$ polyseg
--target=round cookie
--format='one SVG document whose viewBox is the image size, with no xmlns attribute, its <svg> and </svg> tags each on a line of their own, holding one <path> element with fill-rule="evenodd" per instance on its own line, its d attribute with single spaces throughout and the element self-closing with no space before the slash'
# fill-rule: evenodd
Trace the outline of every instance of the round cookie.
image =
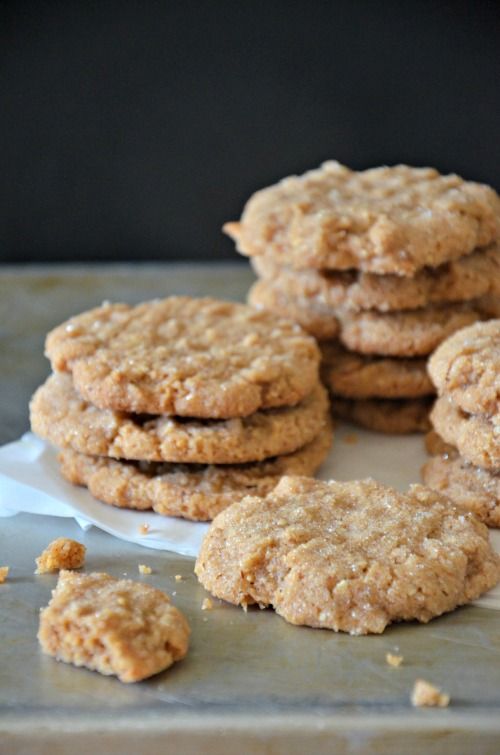
<svg viewBox="0 0 500 755">
<path fill-rule="evenodd" d="M 499 197 L 491 187 L 466 181 L 455 175 L 442 176 L 432 168 L 415 168 L 404 165 L 377 168 L 356 172 L 331 160 L 299 177 L 292 176 L 254 194 L 247 202 L 240 223 L 226 223 L 223 230 L 235 240 L 238 251 L 247 256 L 269 255 L 279 264 L 295 268 L 358 269 L 367 272 L 412 276 L 424 266 L 435 267 L 468 254 L 476 248 L 489 244 L 498 237 Z"/>
<path fill-rule="evenodd" d="M 264 500 L 249 496 L 217 516 L 205 536 L 194 570 L 203 586 L 217 597 L 237 605 L 270 605 L 285 619 L 293 624 L 344 631 L 354 634 L 381 633 L 390 622 L 416 619 L 423 622 L 472 600 L 496 584 L 500 576 L 500 560 L 488 541 L 488 529 L 473 516 L 466 514 L 442 496 L 422 486 L 412 485 L 406 495 L 372 480 L 342 482 L 285 477 Z"/>
<path fill-rule="evenodd" d="M 370 430 L 390 434 L 405 434 L 427 432 L 430 428 L 429 412 L 432 406 L 432 400 L 422 398 L 418 399 L 378 399 L 356 400 L 345 399 L 332 395 L 332 411 L 334 416 L 347 421 L 352 422 Z"/>
<path fill-rule="evenodd" d="M 457 448 L 461 456 L 472 464 L 496 471 L 500 470 L 500 423 L 489 419 L 482 415 L 470 415 L 465 413 L 458 408 L 446 396 L 437 399 L 431 411 L 430 418 L 433 425 L 437 432 L 445 442 Z"/>
<path fill-rule="evenodd" d="M 448 395 L 458 407 L 471 414 L 486 413 L 500 422 L 500 319 L 485 321 L 459 331 L 442 343 L 429 360 L 429 373 L 438 390 L 439 395 Z"/>
<path fill-rule="evenodd" d="M 428 307 L 424 309 L 384 313 L 369 311 L 356 313 L 345 310 L 337 312 L 340 322 L 340 340 L 348 349 L 365 354 L 373 354 L 399 357 L 419 357 L 428 355 L 444 340 L 456 331 L 474 322 L 481 317 L 477 309 L 472 303 Z"/>
<path fill-rule="evenodd" d="M 167 415 L 143 416 L 99 409 L 82 399 L 73 387 L 70 375 L 56 372 L 36 391 L 30 406 L 32 430 L 55 445 L 89 455 L 137 460 L 213 464 L 244 463 L 290 453 L 310 442 L 325 426 L 329 404 L 326 392 L 319 384 L 299 405 L 256 412 L 248 417 L 225 420 L 207 420 L 185 419 Z"/>
<path fill-rule="evenodd" d="M 494 292 L 500 293 L 500 245 L 495 243 L 489 247 L 476 250 L 470 254 L 435 268 L 424 268 L 411 277 L 403 277 L 395 274 L 379 275 L 354 271 L 296 270 L 278 265 L 270 255 L 251 258 L 251 265 L 261 278 L 270 281 L 290 298 L 304 299 L 312 303 L 332 308 L 342 307 L 354 311 L 374 309 L 380 311 L 416 309 L 431 305 L 470 300 L 480 297 L 495 297 Z"/>
<path fill-rule="evenodd" d="M 336 312 L 332 311 L 329 307 L 302 297 L 295 299 L 282 291 L 270 281 L 262 280 L 253 284 L 248 293 L 247 298 L 249 304 L 259 309 L 272 311 L 281 317 L 285 317 L 295 321 L 305 330 L 319 340 L 326 340 L 335 338 L 339 332 L 339 326 L 336 316 Z"/>
<path fill-rule="evenodd" d="M 313 475 L 326 457 L 332 442 L 332 426 L 328 425 L 311 443 L 291 454 L 259 462 L 242 465 L 215 465 L 205 466 L 178 464 L 116 461 L 108 458 L 87 456 L 70 450 L 63 450 L 59 457 L 62 475 L 72 484 L 86 486 L 92 495 L 105 503 L 119 507 L 145 510 L 152 509 L 163 516 L 177 516 L 196 521 L 208 521 L 222 510 L 249 494 L 262 498 L 277 484 L 283 475 Z"/>
<path fill-rule="evenodd" d="M 422 479 L 427 486 L 446 495 L 459 505 L 473 512 L 482 522 L 491 527 L 500 527 L 500 475 L 469 463 L 460 457 L 456 450 L 432 457 L 422 468 Z"/>
<path fill-rule="evenodd" d="M 412 359 L 375 357 L 367 356 L 348 351 L 337 342 L 321 342 L 322 361 L 320 372 L 322 380 L 332 393 L 345 398 L 361 399 L 378 398 L 418 398 L 434 394 L 434 388 L 426 370 L 426 360 L 417 358 Z"/>
<path fill-rule="evenodd" d="M 223 419 L 247 416 L 260 409 L 296 404 L 310 393 L 317 381 L 319 354 L 315 343 L 294 323 L 244 305 L 210 299 L 194 299 L 187 297 L 173 297 L 144 303 L 134 307 L 124 304 L 107 304 L 72 318 L 49 333 L 45 349 L 55 371 L 71 371 L 76 389 L 84 398 L 100 408 L 137 413 L 172 414 L 189 417 Z"/>
</svg>

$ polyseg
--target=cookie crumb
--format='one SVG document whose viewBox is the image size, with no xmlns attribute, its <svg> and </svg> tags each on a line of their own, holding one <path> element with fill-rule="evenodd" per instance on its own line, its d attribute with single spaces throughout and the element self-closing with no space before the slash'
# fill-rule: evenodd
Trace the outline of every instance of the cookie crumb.
<svg viewBox="0 0 500 755">
<path fill-rule="evenodd" d="M 60 537 L 51 542 L 38 558 L 35 559 L 37 567 L 34 574 L 43 574 L 62 570 L 63 569 L 78 569 L 83 567 L 85 561 L 86 547 L 82 544 L 69 538 Z"/>
<path fill-rule="evenodd" d="M 175 577 L 175 581 L 178 582 L 182 581 L 183 579 L 182 575 L 178 574 L 176 574 Z"/>
<path fill-rule="evenodd" d="M 355 433 L 349 433 L 343 437 L 343 442 L 348 445 L 356 445 L 358 442 L 358 435 Z"/>
<path fill-rule="evenodd" d="M 139 533 L 144 535 L 149 533 L 150 525 L 146 523 L 142 523 L 139 527 L 138 529 Z"/>
<path fill-rule="evenodd" d="M 411 697 L 412 705 L 418 707 L 447 707 L 449 704 L 450 698 L 448 694 L 441 692 L 439 688 L 426 681 L 418 678 L 415 682 Z"/>
<path fill-rule="evenodd" d="M 387 652 L 385 657 L 387 664 L 393 667 L 399 667 L 402 663 L 404 659 L 402 655 L 398 655 Z"/>
<path fill-rule="evenodd" d="M 152 573 L 152 568 L 148 566 L 143 564 L 139 564 L 138 567 L 140 574 L 144 575 L 148 575 Z"/>
<path fill-rule="evenodd" d="M 203 610 L 213 610 L 214 606 L 213 601 L 209 598 L 205 598 L 202 603 L 201 608 Z"/>
<path fill-rule="evenodd" d="M 9 572 L 10 567 L 8 566 L 4 566 L 0 567 L 0 584 L 4 583 L 7 579 Z"/>
</svg>

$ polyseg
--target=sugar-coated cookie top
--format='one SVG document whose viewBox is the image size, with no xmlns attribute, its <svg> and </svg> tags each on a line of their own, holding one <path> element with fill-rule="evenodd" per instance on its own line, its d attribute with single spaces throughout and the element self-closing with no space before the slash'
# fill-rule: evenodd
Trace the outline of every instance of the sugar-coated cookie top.
<svg viewBox="0 0 500 755">
<path fill-rule="evenodd" d="M 257 192 L 248 201 L 240 222 L 226 224 L 225 231 L 236 240 L 239 251 L 249 256 L 270 255 L 282 264 L 298 268 L 358 269 L 369 272 L 411 275 L 424 266 L 436 266 L 467 254 L 477 247 L 486 245 L 498 237 L 498 218 L 500 214 L 500 199 L 494 190 L 486 185 L 465 181 L 457 175 L 441 175 L 433 168 L 418 168 L 402 165 L 354 171 L 333 160 L 303 175 L 285 178 L 277 184 Z"/>
<path fill-rule="evenodd" d="M 372 480 L 341 482 L 285 477 L 264 501 L 249 496 L 220 514 L 213 522 L 204 540 L 195 569 L 202 584 L 215 595 L 236 604 L 270 604 L 290 623 L 343 630 L 354 634 L 379 633 L 392 621 L 417 619 L 424 622 L 456 606 L 474 599 L 497 582 L 500 576 L 500 560 L 489 544 L 487 528 L 473 516 L 454 506 L 448 498 L 416 484 L 405 495 Z"/>
<path fill-rule="evenodd" d="M 49 333 L 45 350 L 55 370 L 71 372 L 77 392 L 96 406 L 130 412 L 157 414 L 161 413 L 203 418 L 225 418 L 246 416 L 262 408 L 296 404 L 310 392 L 317 382 L 320 355 L 314 340 L 305 334 L 298 325 L 267 312 L 257 311 L 246 305 L 205 298 L 172 297 L 140 304 L 134 307 L 124 304 L 107 304 L 74 317 Z"/>
</svg>

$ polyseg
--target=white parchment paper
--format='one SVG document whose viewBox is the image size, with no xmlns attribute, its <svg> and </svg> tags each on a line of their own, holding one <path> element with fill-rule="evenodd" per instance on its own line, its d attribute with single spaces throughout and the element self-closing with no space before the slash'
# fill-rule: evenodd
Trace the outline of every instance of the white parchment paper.
<svg viewBox="0 0 500 755">
<path fill-rule="evenodd" d="M 56 449 L 28 432 L 21 439 L 0 448 L 0 516 L 11 516 L 21 512 L 44 515 L 72 517 L 85 529 L 93 525 L 117 537 L 146 547 L 172 551 L 192 557 L 196 556 L 208 525 L 147 513 L 115 508 L 97 501 L 84 489 L 75 487 L 64 481 L 59 474 Z M 389 436 L 368 432 L 343 424 L 337 429 L 334 446 L 318 475 L 323 479 L 351 480 L 370 476 L 403 491 L 412 483 L 420 481 L 420 468 L 426 459 L 422 436 Z M 477 601 L 475 604 L 500 610 L 500 585 Z M 490 530 L 493 545 L 500 553 L 500 531 Z M 148 534 L 144 535 L 139 531 L 142 524 L 149 524 Z"/>
</svg>

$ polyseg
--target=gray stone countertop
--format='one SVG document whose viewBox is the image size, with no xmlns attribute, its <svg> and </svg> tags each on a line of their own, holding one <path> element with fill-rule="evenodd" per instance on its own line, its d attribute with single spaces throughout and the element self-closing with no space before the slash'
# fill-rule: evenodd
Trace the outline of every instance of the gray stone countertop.
<svg viewBox="0 0 500 755">
<path fill-rule="evenodd" d="M 500 749 L 500 613 L 474 607 L 463 608 L 423 626 L 410 623 L 389 627 L 382 636 L 359 637 L 291 626 L 270 611 L 242 610 L 215 601 L 215 610 L 201 611 L 205 591 L 196 583 L 192 560 L 122 542 L 94 528 L 84 534 L 73 521 L 28 515 L 0 519 L 0 564 L 10 564 L 10 580 L 0 588 L 0 755 L 23 753 L 165 753 L 273 753 L 382 753 L 386 755 L 406 753 L 498 753 Z M 39 608 L 46 604 L 57 579 L 54 575 L 34 576 L 34 559 L 51 540 L 62 535 L 74 537 L 88 546 L 87 568 L 139 579 L 137 563 L 148 563 L 154 570 L 148 581 L 172 594 L 192 625 L 192 644 L 187 658 L 169 670 L 140 684 L 130 685 L 55 661 L 41 654 L 36 639 Z M 14 440 L 28 428 L 28 398 L 50 371 L 42 352 L 45 332 L 68 316 L 108 299 L 135 302 L 155 297 L 182 293 L 243 300 L 253 276 L 246 265 L 164 265 L 0 268 L 0 337 L 1 341 L 0 442 Z M 408 698 L 415 679 L 423 677 L 450 691 L 452 702 L 448 709 L 413 709 Z M 397 651 L 405 657 L 401 668 L 387 666 L 384 654 Z M 174 580 L 174 574 L 184 575 L 181 583 Z"/>
</svg>

